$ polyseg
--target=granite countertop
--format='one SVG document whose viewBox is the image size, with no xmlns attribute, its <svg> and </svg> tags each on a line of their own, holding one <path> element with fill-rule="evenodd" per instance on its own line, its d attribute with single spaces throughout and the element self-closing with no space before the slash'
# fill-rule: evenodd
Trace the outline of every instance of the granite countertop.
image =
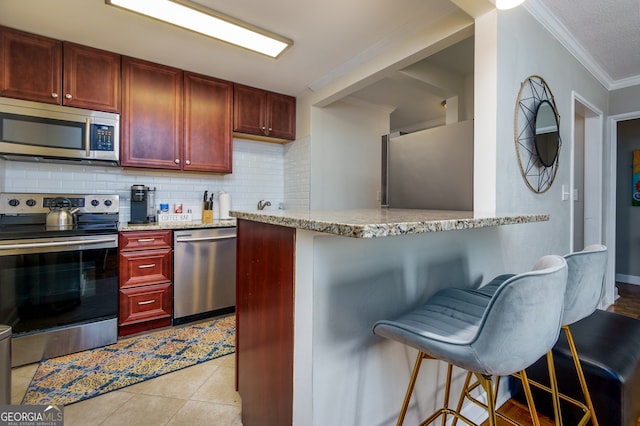
<svg viewBox="0 0 640 426">
<path fill-rule="evenodd" d="M 214 220 L 213 223 L 203 223 L 200 220 L 188 222 L 171 222 L 161 223 L 137 224 L 121 223 L 118 228 L 118 231 L 136 231 L 159 230 L 169 230 L 192 229 L 205 229 L 210 228 L 233 227 L 237 226 L 235 217 L 230 219 L 222 219 Z"/>
<path fill-rule="evenodd" d="M 304 210 L 252 211 L 231 211 L 230 215 L 237 218 L 258 222 L 302 229 L 356 238 L 371 238 L 432 232 L 478 228 L 546 221 L 550 220 L 548 214 L 531 214 L 496 216 L 489 216 L 469 211 L 457 211 L 402 209 L 365 209 L 357 210 L 314 211 Z"/>
</svg>

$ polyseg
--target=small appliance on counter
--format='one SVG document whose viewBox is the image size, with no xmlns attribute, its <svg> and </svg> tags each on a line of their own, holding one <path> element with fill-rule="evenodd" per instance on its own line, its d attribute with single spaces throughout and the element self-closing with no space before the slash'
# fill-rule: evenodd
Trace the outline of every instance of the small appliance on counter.
<svg viewBox="0 0 640 426">
<path fill-rule="evenodd" d="M 134 224 L 147 224 L 151 221 L 155 222 L 155 212 L 154 208 L 155 202 L 155 187 L 152 191 L 144 185 L 135 184 L 131 188 L 131 217 L 129 223 Z"/>
</svg>

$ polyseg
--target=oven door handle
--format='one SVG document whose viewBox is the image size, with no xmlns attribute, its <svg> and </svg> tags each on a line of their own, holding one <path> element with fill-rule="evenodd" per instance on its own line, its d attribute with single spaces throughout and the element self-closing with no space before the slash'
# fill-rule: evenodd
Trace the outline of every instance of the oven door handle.
<svg viewBox="0 0 640 426">
<path fill-rule="evenodd" d="M 9 250 L 16 249 L 35 248 L 58 247 L 76 246 L 90 244 L 99 244 L 104 243 L 115 242 L 115 237 L 105 238 L 87 240 L 65 241 L 46 242 L 34 243 L 24 243 L 14 244 L 0 245 L 0 250 Z"/>
</svg>

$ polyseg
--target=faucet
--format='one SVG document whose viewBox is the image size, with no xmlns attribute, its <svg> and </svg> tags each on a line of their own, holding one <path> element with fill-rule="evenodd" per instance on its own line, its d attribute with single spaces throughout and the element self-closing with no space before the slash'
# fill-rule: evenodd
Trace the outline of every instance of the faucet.
<svg viewBox="0 0 640 426">
<path fill-rule="evenodd" d="M 271 205 L 270 201 L 260 200 L 257 206 L 258 210 L 264 210 L 265 207 L 271 206 Z"/>
</svg>

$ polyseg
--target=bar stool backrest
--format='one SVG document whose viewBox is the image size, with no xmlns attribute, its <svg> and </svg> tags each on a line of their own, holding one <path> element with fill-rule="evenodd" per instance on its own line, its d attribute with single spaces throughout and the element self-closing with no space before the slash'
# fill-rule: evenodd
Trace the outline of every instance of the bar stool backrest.
<svg viewBox="0 0 640 426">
<path fill-rule="evenodd" d="M 608 260 L 607 246 L 597 244 L 585 247 L 583 251 L 572 253 L 564 256 L 568 266 L 568 274 L 563 321 L 563 325 L 570 325 L 592 314 L 596 309 L 601 299 L 604 288 L 604 279 Z"/>
<path fill-rule="evenodd" d="M 557 341 L 562 323 L 565 290 L 567 281 L 567 263 L 563 257 L 555 255 L 547 255 L 538 260 L 532 271 L 516 275 L 508 279 L 497 289 L 485 311 L 476 340 L 471 344 L 481 368 L 473 370 L 484 374 L 507 375 L 524 369 L 532 364 L 549 351 Z"/>
</svg>

